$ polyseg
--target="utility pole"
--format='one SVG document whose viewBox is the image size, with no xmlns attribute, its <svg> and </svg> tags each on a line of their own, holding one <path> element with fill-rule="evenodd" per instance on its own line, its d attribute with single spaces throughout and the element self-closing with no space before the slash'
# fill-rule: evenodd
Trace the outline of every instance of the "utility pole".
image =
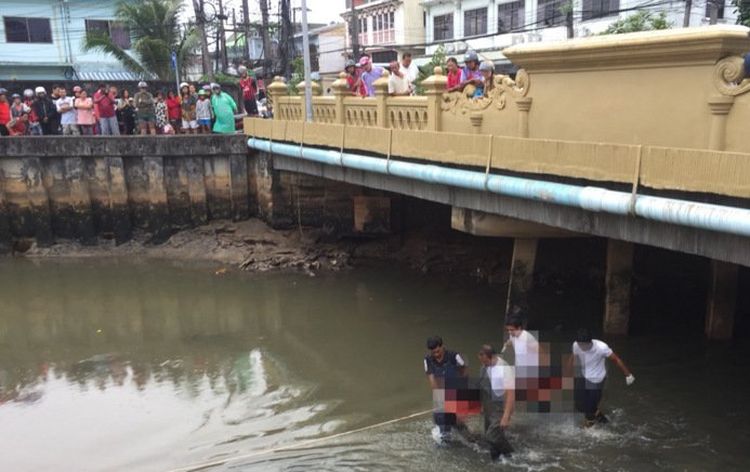
<svg viewBox="0 0 750 472">
<path fill-rule="evenodd" d="M 287 80 L 291 79 L 292 56 L 292 52 L 294 49 L 294 36 L 290 17 L 291 13 L 290 4 L 290 0 L 281 0 L 280 4 L 281 26 L 281 37 L 279 38 L 281 57 L 281 68 Z"/>
<path fill-rule="evenodd" d="M 251 56 L 250 30 L 249 4 L 248 0 L 242 0 L 243 18 L 243 29 L 245 33 L 245 39 L 246 43 L 245 52 L 245 57 L 248 62 L 248 67 Z"/>
<path fill-rule="evenodd" d="M 692 0 L 686 0 L 685 12 L 684 14 L 683 27 L 689 27 L 690 25 L 690 18 L 691 14 Z"/>
<path fill-rule="evenodd" d="M 224 13 L 223 4 L 223 0 L 218 0 L 219 8 L 219 15 L 216 17 L 219 21 L 217 34 L 218 38 L 217 51 L 221 54 L 216 58 L 221 60 L 221 71 L 226 71 L 228 67 L 228 57 L 226 49 L 226 36 L 224 26 L 224 22 L 229 18 Z"/>
<path fill-rule="evenodd" d="M 311 63 L 309 41 L 306 0 L 301 0 L 301 14 L 302 28 L 303 50 L 304 75 L 305 87 L 305 99 L 306 121 L 311 123 L 313 119 L 312 106 L 312 93 L 311 70 Z"/>
<path fill-rule="evenodd" d="M 267 78 L 273 75 L 272 66 L 271 48 L 269 38 L 269 17 L 268 0 L 259 0 L 259 2 L 261 13 L 261 35 L 263 51 L 262 58 L 263 56 L 263 76 Z"/>
<path fill-rule="evenodd" d="M 200 36 L 201 46 L 202 73 L 205 75 L 212 76 L 208 46 L 208 41 L 205 28 L 204 0 L 193 0 L 193 6 L 196 19 L 196 25 Z"/>
<path fill-rule="evenodd" d="M 359 58 L 360 53 L 359 40 L 359 24 L 357 14 L 355 7 L 355 0 L 349 0 L 350 2 L 351 21 L 350 24 L 350 34 L 352 46 L 352 59 L 356 62 Z"/>
</svg>

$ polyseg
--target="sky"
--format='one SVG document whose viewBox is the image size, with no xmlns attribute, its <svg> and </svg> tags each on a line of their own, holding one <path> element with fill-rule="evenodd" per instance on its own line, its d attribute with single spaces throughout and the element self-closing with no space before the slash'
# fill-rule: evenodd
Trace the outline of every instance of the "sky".
<svg viewBox="0 0 750 472">
<path fill-rule="evenodd" d="M 313 23 L 319 23 L 342 22 L 340 15 L 345 9 L 345 0 L 307 0 L 308 16 L 308 22 Z M 241 10 L 242 0 L 224 0 L 225 9 L 231 19 L 231 9 L 235 7 L 239 22 L 241 19 Z M 251 17 L 260 18 L 260 12 L 258 0 L 248 0 Z M 278 11 L 279 0 L 269 0 L 269 6 L 273 14 Z M 302 0 L 291 0 L 292 8 L 299 7 Z M 189 10 L 192 10 L 192 1 L 186 0 Z"/>
</svg>

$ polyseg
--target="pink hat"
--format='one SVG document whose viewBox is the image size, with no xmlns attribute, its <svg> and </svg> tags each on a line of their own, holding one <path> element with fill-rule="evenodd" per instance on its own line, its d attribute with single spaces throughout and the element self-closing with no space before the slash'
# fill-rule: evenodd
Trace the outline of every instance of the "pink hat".
<svg viewBox="0 0 750 472">
<path fill-rule="evenodd" d="M 370 59 L 368 56 L 364 56 L 360 58 L 359 63 L 360 66 L 364 66 L 370 63 Z"/>
</svg>

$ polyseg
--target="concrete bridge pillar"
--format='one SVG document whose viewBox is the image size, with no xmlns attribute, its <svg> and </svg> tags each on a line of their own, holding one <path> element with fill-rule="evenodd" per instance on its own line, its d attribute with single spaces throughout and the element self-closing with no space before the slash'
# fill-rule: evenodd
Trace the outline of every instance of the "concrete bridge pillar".
<svg viewBox="0 0 750 472">
<path fill-rule="evenodd" d="M 515 238 L 514 245 L 506 308 L 506 314 L 511 313 L 515 306 L 525 310 L 528 308 L 528 297 L 533 287 L 534 270 L 538 246 L 538 239 L 534 238 Z"/>
<path fill-rule="evenodd" d="M 733 335 L 734 321 L 738 291 L 738 275 L 739 269 L 736 264 L 713 260 L 710 264 L 710 272 L 705 325 L 705 331 L 707 338 L 715 340 L 724 340 L 731 339 Z"/>
<path fill-rule="evenodd" d="M 519 112 L 518 123 L 518 133 L 519 137 L 524 138 L 529 138 L 529 112 L 531 107 L 532 101 L 532 97 L 524 97 L 520 98 L 516 101 L 516 105 Z"/>
<path fill-rule="evenodd" d="M 607 244 L 605 287 L 605 308 L 603 328 L 605 334 L 625 335 L 628 333 L 630 310 L 632 270 L 634 247 L 632 243 L 610 239 Z"/>
</svg>

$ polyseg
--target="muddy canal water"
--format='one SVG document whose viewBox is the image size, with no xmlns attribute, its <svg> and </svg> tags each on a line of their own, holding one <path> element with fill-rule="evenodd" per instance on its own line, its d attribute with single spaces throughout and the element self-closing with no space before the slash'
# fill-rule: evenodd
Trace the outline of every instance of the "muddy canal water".
<svg viewBox="0 0 750 472">
<path fill-rule="evenodd" d="M 472 374 L 478 371 L 475 353 L 482 342 L 500 343 L 504 296 L 495 289 L 458 285 L 393 269 L 362 269 L 325 276 L 214 274 L 214 268 L 128 260 L 29 261 L 5 259 L 0 264 L 0 471 L 163 471 L 255 453 L 369 425 L 430 408 L 432 399 L 422 369 L 424 337 L 434 333 L 443 335 L 449 347 L 466 353 Z M 492 464 L 487 456 L 464 447 L 436 448 L 429 434 L 430 418 L 425 416 L 297 449 L 250 457 L 205 470 L 292 471 L 334 470 L 435 471 L 501 470 L 506 471 L 750 471 L 750 350 L 745 342 L 713 346 L 698 338 L 653 333 L 643 336 L 607 339 L 634 371 L 637 381 L 630 389 L 612 368 L 605 400 L 612 422 L 605 428 L 583 432 L 575 415 L 518 414 L 509 435 L 518 452 L 504 463 Z M 573 324 L 548 330 L 542 332 L 549 340 L 568 340 Z M 550 318 L 557 318 L 563 307 L 549 304 Z"/>
</svg>

